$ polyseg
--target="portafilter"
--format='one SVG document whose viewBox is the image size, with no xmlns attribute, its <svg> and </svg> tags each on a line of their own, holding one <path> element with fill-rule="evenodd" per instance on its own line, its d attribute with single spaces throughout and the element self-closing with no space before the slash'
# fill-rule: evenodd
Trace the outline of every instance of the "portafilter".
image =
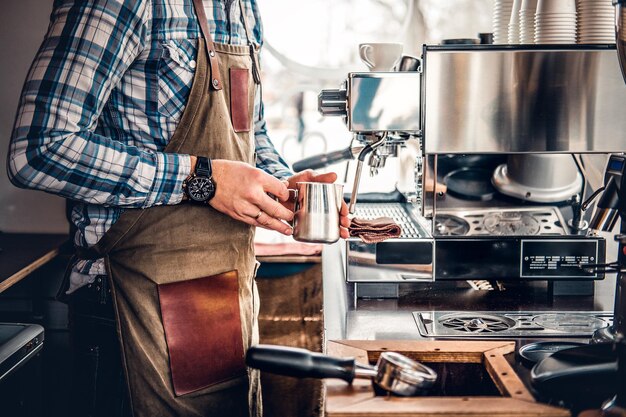
<svg viewBox="0 0 626 417">
<path fill-rule="evenodd" d="M 338 378 L 350 383 L 356 378 L 370 379 L 382 389 L 399 396 L 414 396 L 432 387 L 437 379 L 437 374 L 430 368 L 401 354 L 393 352 L 385 352 L 381 353 L 376 366 L 358 363 L 354 358 L 338 358 L 317 353 L 304 349 L 270 345 L 258 345 L 250 348 L 246 356 L 246 364 L 250 367 L 266 372 L 276 374 L 301 378 Z"/>
</svg>

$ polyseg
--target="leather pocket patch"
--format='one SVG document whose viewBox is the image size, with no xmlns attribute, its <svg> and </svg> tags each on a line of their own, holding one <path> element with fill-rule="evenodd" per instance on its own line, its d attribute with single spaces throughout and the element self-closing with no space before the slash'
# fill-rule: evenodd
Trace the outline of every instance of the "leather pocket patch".
<svg viewBox="0 0 626 417">
<path fill-rule="evenodd" d="M 230 107 L 231 119 L 234 130 L 237 133 L 250 131 L 249 97 L 249 70 L 244 68 L 230 68 L 229 72 L 230 82 Z"/>
<path fill-rule="evenodd" d="M 174 392 L 178 396 L 190 393 L 246 374 L 241 327 L 238 292 L 238 275 L 236 270 L 222 274 L 179 282 L 158 285 L 159 300 L 169 356 Z"/>
</svg>

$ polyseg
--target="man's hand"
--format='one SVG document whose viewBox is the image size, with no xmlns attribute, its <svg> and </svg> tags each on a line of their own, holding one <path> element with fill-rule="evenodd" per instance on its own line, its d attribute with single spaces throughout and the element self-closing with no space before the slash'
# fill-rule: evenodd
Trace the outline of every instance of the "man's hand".
<svg viewBox="0 0 626 417">
<path fill-rule="evenodd" d="M 212 160 L 212 175 L 216 185 L 216 193 L 209 203 L 215 209 L 235 219 L 247 224 L 274 230 L 285 235 L 292 235 L 292 228 L 280 220 L 291 221 L 293 217 L 293 212 L 280 203 L 271 198 L 267 193 L 271 193 L 282 202 L 287 202 L 289 195 L 286 184 L 261 170 L 244 163 L 225 160 Z"/>
<path fill-rule="evenodd" d="M 289 189 L 296 189 L 296 182 L 309 182 L 334 183 L 337 179 L 337 174 L 333 172 L 321 174 L 317 174 L 314 170 L 306 170 L 296 174 L 289 178 L 285 182 Z M 342 204 L 340 212 L 340 234 L 342 238 L 347 239 L 349 235 L 348 227 L 350 226 L 350 220 L 348 217 L 348 207 L 342 198 Z M 287 201 L 282 204 L 292 212 L 294 209 L 294 201 Z"/>
</svg>

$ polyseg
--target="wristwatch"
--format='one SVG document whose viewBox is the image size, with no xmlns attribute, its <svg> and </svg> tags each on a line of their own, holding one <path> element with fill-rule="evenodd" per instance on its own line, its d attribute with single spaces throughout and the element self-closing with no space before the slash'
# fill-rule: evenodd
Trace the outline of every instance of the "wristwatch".
<svg viewBox="0 0 626 417">
<path fill-rule="evenodd" d="M 198 156 L 194 172 L 183 183 L 183 188 L 190 201 L 204 204 L 208 203 L 215 195 L 216 187 L 212 177 L 212 171 L 211 162 L 209 158 Z"/>
</svg>

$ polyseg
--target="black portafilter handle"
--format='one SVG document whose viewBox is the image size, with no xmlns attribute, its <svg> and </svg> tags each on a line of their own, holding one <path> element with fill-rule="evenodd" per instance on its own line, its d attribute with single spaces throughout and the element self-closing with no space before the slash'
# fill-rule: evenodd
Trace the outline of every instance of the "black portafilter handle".
<svg viewBox="0 0 626 417">
<path fill-rule="evenodd" d="M 270 345 L 257 345 L 249 348 L 246 357 L 246 366 L 270 373 L 301 378 L 338 378 L 350 383 L 354 380 L 355 372 L 355 358 L 336 358 L 317 353 L 304 349 Z"/>
<path fill-rule="evenodd" d="M 352 159 L 353 155 L 352 148 L 348 148 L 324 154 L 312 156 L 293 163 L 293 171 L 298 172 L 308 169 L 320 169 L 339 162 Z"/>
</svg>

